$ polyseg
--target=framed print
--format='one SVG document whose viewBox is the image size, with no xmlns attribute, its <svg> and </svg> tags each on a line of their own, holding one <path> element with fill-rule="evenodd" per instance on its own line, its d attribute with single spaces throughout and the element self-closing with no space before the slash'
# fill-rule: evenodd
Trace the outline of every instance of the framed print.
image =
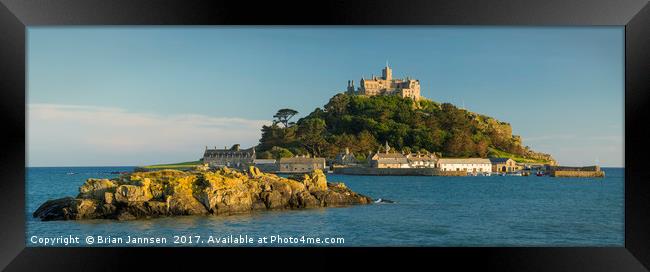
<svg viewBox="0 0 650 272">
<path fill-rule="evenodd" d="M 267 263 L 286 257 L 307 262 L 309 258 L 360 260 L 365 264 L 383 266 L 392 260 L 518 271 L 646 271 L 648 266 L 648 186 L 645 180 L 647 118 L 649 7 L 645 1 L 550 1 L 379 1 L 303 3 L 287 2 L 253 5 L 233 2 L 61 1 L 0 1 L 0 63 L 5 142 L 3 196 L 2 266 L 8 270 L 89 269 L 115 270 L 147 258 L 148 269 L 182 267 L 181 258 L 209 260 L 217 255 L 236 264 L 235 257 L 249 256 Z"/>
</svg>

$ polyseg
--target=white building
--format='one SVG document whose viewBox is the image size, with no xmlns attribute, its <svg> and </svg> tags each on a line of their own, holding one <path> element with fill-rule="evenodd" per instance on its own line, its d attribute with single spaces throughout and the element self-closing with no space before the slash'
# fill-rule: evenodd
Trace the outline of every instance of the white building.
<svg viewBox="0 0 650 272">
<path fill-rule="evenodd" d="M 469 173 L 491 173 L 492 169 L 492 165 L 490 159 L 476 158 L 440 158 L 437 162 L 437 167 L 442 171 L 465 171 Z"/>
</svg>

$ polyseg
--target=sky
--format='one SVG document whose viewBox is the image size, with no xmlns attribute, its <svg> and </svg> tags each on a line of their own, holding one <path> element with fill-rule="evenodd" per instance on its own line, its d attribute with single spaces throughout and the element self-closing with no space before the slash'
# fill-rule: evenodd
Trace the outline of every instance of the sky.
<svg viewBox="0 0 650 272">
<path fill-rule="evenodd" d="M 446 102 L 511 123 L 514 134 L 522 136 L 524 144 L 538 151 L 552 154 L 561 165 L 595 165 L 619 167 L 624 166 L 624 27 L 462 27 L 458 26 L 378 27 L 32 27 L 28 27 L 27 88 L 27 166 L 97 166 L 142 165 L 196 160 L 201 157 L 205 146 L 229 146 L 238 143 L 247 148 L 259 142 L 261 125 L 268 124 L 279 108 L 294 108 L 300 117 L 327 103 L 330 97 L 345 90 L 348 80 L 354 80 L 357 86 L 361 77 L 379 76 L 386 62 L 393 68 L 393 77 L 409 76 L 421 80 L 421 95 L 438 102 Z"/>
</svg>

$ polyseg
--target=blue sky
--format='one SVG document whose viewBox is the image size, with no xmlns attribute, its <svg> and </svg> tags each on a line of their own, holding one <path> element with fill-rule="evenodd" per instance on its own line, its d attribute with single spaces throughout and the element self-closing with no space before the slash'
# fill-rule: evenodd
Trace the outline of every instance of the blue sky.
<svg viewBox="0 0 650 272">
<path fill-rule="evenodd" d="M 268 121 L 277 109 L 287 107 L 298 110 L 302 116 L 325 104 L 332 95 L 345 89 L 347 80 L 378 75 L 387 60 L 394 71 L 394 77 L 410 76 L 421 80 L 423 96 L 439 102 L 449 102 L 512 123 L 514 133 L 522 136 L 525 144 L 536 150 L 553 154 L 561 164 L 623 166 L 624 31 L 621 27 L 434 27 L 86 27 L 29 27 L 28 35 L 28 166 L 73 165 L 132 165 L 193 160 L 200 157 L 204 146 L 228 146 L 237 143 L 248 146 L 258 143 L 260 125 Z"/>
</svg>

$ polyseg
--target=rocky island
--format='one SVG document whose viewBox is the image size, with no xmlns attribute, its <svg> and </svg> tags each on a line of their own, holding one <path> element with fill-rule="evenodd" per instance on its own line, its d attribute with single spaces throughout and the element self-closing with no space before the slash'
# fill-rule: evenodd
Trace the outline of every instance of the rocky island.
<svg viewBox="0 0 650 272">
<path fill-rule="evenodd" d="M 259 210 L 328 207 L 373 203 L 371 198 L 351 191 L 342 183 L 328 183 L 322 170 L 315 170 L 307 174 L 294 175 L 288 178 L 262 172 L 254 167 L 249 167 L 248 171 L 241 171 L 225 168 L 215 170 L 199 169 L 184 171 L 166 169 L 157 171 L 128 173 L 112 179 L 89 179 L 80 187 L 78 196 L 45 201 L 32 215 L 44 221 L 55 220 L 108 219 L 126 220 L 181 215 L 219 215 L 249 212 Z"/>
</svg>

